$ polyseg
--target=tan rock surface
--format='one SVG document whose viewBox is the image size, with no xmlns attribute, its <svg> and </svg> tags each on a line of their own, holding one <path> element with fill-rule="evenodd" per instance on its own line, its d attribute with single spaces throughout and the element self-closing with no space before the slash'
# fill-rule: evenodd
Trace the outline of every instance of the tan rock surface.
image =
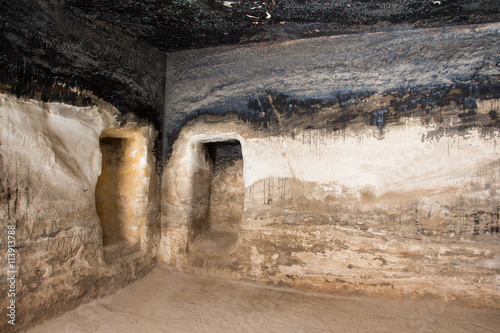
<svg viewBox="0 0 500 333">
<path fill-rule="evenodd" d="M 500 324 L 500 311 L 488 309 L 471 309 L 458 306 L 447 306 L 434 299 L 414 301 L 302 292 L 285 287 L 267 286 L 207 277 L 195 276 L 163 269 L 156 269 L 147 276 L 110 296 L 91 302 L 33 329 L 28 333 L 129 332 L 291 332 L 353 332 L 458 332 L 496 332 Z"/>
</svg>

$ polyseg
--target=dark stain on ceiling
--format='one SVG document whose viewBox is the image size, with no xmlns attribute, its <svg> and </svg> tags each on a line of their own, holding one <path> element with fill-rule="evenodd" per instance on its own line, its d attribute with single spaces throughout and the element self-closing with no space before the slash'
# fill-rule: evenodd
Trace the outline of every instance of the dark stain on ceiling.
<svg viewBox="0 0 500 333">
<path fill-rule="evenodd" d="M 262 1 L 234 0 L 0 0 L 0 90 L 20 96 L 47 101 L 62 101 L 78 105 L 88 105 L 93 101 L 81 92 L 87 90 L 116 106 L 124 115 L 133 114 L 161 129 L 164 93 L 165 58 L 167 52 L 215 46 L 286 40 L 327 35 L 405 29 L 417 27 L 432 27 L 500 21 L 500 6 L 498 0 L 465 1 L 461 0 L 337 0 L 268 0 Z"/>
<path fill-rule="evenodd" d="M 200 48 L 210 46 L 313 36 L 371 29 L 379 29 L 396 24 L 406 24 L 412 26 L 432 26 L 491 22 L 499 19 L 499 0 L 481 1 L 445 0 L 336 0 L 266 0 L 262 1 L 236 0 L 145 0 L 141 1 L 131 0 L 116 1 L 112 0 L 68 0 L 66 7 L 82 16 L 98 20 L 122 28 L 134 36 L 161 50 L 171 51 L 189 48 Z"/>
</svg>

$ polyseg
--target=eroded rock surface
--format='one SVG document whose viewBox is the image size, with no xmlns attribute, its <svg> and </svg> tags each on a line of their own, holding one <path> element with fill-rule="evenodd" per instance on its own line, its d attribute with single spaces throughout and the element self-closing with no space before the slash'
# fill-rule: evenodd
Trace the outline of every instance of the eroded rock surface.
<svg viewBox="0 0 500 333">
<path fill-rule="evenodd" d="M 498 277 L 500 196 L 498 139 L 500 129 L 497 116 L 499 104 L 498 24 L 461 28 L 424 30 L 332 37 L 240 48 L 231 47 L 173 54 L 166 74 L 171 87 L 167 94 L 166 127 L 173 130 L 171 153 L 163 178 L 162 240 L 160 256 L 165 262 L 196 272 L 290 285 L 308 289 L 400 296 L 417 295 L 436 295 L 449 302 L 458 301 L 474 306 L 498 307 L 500 294 Z M 200 143 L 236 140 L 241 143 L 244 169 L 245 199 L 236 248 L 230 253 L 199 253 L 191 247 L 193 229 L 207 216 L 199 210 L 199 202 L 207 202 L 210 189 L 196 191 L 200 174 L 208 170 Z M 196 88 L 193 92 L 181 89 L 187 84 Z"/>
<path fill-rule="evenodd" d="M 19 313 L 17 330 L 113 291 L 148 273 L 158 257 L 173 267 L 197 273 L 282 284 L 308 289 L 402 296 L 428 294 L 474 306 L 499 307 L 499 162 L 498 157 L 500 52 L 498 23 L 458 26 L 452 24 L 497 22 L 499 13 L 496 1 L 322 1 L 305 4 L 295 1 L 0 1 L 0 84 L 1 94 L 0 215 L 3 224 L 16 227 L 17 308 Z M 206 147 L 239 142 L 242 157 L 220 165 Z M 174 51 L 232 43 L 232 46 L 179 52 Z M 1 229 L 0 244 L 7 244 L 8 229 Z M 10 285 L 4 278 L 0 283 L 3 296 Z M 5 309 L 10 297 L 3 297 L 0 304 Z M 164 172 L 161 189 L 158 171 Z M 325 36 L 303 41 L 300 37 Z"/>
<path fill-rule="evenodd" d="M 44 103 L 31 100 L 23 100 L 3 93 L 0 97 L 0 158 L 1 186 L 0 217 L 2 224 L 0 235 L 2 270 L 0 307 L 6 309 L 11 299 L 16 299 L 16 327 L 2 320 L 0 328 L 9 331 L 31 325 L 77 306 L 82 302 L 112 292 L 149 272 L 155 264 L 156 243 L 155 238 L 159 233 L 155 223 L 158 212 L 158 196 L 155 191 L 158 187 L 158 178 L 154 176 L 148 179 L 150 191 L 146 193 L 146 204 L 135 209 L 143 209 L 140 217 L 146 221 L 139 231 L 143 236 L 135 252 L 119 255 L 113 262 L 105 261 L 101 223 L 97 214 L 95 193 L 98 176 L 101 172 L 101 152 L 99 146 L 99 138 L 103 130 L 117 126 L 116 114 L 117 110 L 104 103 L 93 107 L 76 107 L 59 103 Z M 7 261 L 8 226 L 15 226 L 15 269 L 9 269 Z M 7 280 L 7 270 L 16 271 L 15 298 L 7 297 L 10 286 Z M 155 171 L 154 158 L 149 150 L 144 161 Z M 150 134 L 147 140 L 151 144 L 154 132 L 145 127 L 142 132 Z"/>
</svg>

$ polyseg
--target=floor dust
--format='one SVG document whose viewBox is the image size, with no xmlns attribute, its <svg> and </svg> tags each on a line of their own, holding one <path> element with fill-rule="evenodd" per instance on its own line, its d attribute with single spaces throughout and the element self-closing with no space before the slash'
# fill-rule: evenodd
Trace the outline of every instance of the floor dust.
<svg viewBox="0 0 500 333">
<path fill-rule="evenodd" d="M 500 327 L 500 311 L 489 309 L 472 309 L 446 305 L 434 300 L 392 300 L 365 297 L 328 295 L 294 290 L 290 288 L 259 285 L 216 278 L 190 275 L 157 268 L 144 278 L 110 296 L 85 305 L 30 330 L 29 333 L 50 332 L 93 332 L 291 332 L 457 332 L 497 332 Z"/>
</svg>

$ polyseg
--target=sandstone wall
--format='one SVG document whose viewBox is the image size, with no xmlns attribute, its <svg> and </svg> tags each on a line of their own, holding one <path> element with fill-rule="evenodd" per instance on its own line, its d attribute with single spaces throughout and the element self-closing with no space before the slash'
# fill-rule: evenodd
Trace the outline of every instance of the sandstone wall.
<svg viewBox="0 0 500 333">
<path fill-rule="evenodd" d="M 166 262 L 186 269 L 253 280 L 287 284 L 308 289 L 390 295 L 435 295 L 447 301 L 461 300 L 476 305 L 498 306 L 500 257 L 499 248 L 500 170 L 497 129 L 483 133 L 476 129 L 465 130 L 461 135 L 444 133 L 438 137 L 433 134 L 441 125 L 411 121 L 386 128 L 382 139 L 377 128 L 361 131 L 330 132 L 317 130 L 306 131 L 293 138 L 286 136 L 265 137 L 237 120 L 221 124 L 207 117 L 185 126 L 178 140 L 164 177 L 163 202 L 162 245 L 160 255 Z M 199 172 L 197 142 L 237 139 L 242 143 L 245 186 L 245 201 L 235 247 L 227 251 L 228 240 L 210 233 L 191 240 L 188 236 L 200 201 L 195 174 Z M 228 213 L 227 207 L 220 207 L 218 214 Z M 203 247 L 197 246 L 200 241 L 213 244 Z"/>
<path fill-rule="evenodd" d="M 0 94 L 0 203 L 1 293 L 0 306 L 5 308 L 15 300 L 17 329 L 28 326 L 96 297 L 111 292 L 150 271 L 158 258 L 170 265 L 185 270 L 326 291 L 356 292 L 394 296 L 434 295 L 448 301 L 462 301 L 470 305 L 498 307 L 500 294 L 499 199 L 500 59 L 499 24 L 337 36 L 289 42 L 177 52 L 168 56 L 162 152 L 155 152 L 167 163 L 160 181 L 152 148 L 159 141 L 153 128 L 136 122 L 128 105 L 120 116 L 115 109 L 94 97 L 85 98 L 85 107 L 25 100 Z M 223 142 L 241 145 L 241 156 L 231 153 L 222 169 L 209 149 Z M 151 85 L 133 86 L 158 103 L 158 76 Z M 11 269 L 15 269 L 15 297 L 9 297 Z M 161 55 L 155 53 L 153 63 L 143 57 L 143 63 L 157 68 Z M 144 78 L 133 70 L 138 82 L 149 82 L 147 71 Z M 144 118 L 159 126 L 157 116 Z M 15 258 L 10 267 L 9 247 Z M 141 117 L 150 107 L 136 111 Z M 85 92 L 74 93 L 84 99 Z"/>
<path fill-rule="evenodd" d="M 0 98 L 0 214 L 1 228 L 0 232 L 1 290 L 0 306 L 5 310 L 13 299 L 16 307 L 16 326 L 11 326 L 3 319 L 0 330 L 12 331 L 38 322 L 74 307 L 82 302 L 111 292 L 148 272 L 155 265 L 158 229 L 158 178 L 155 172 L 155 160 L 150 151 L 155 134 L 151 129 L 144 127 L 139 130 L 144 138 L 146 166 L 151 170 L 145 208 L 141 217 L 146 220 L 138 231 L 143 235 L 135 251 L 116 254 L 124 248 L 110 250 L 103 246 L 103 234 L 100 220 L 96 211 L 96 184 L 101 171 L 101 152 L 99 143 L 102 130 L 122 126 L 116 120 L 116 109 L 96 100 L 97 105 L 90 107 L 76 107 L 58 103 L 48 104 L 31 100 L 25 100 L 2 94 Z M 7 279 L 15 271 L 15 297 L 8 296 L 11 285 Z M 12 267 L 7 263 L 9 247 L 14 248 L 15 260 Z M 8 230 L 15 230 L 14 243 L 8 243 Z"/>
<path fill-rule="evenodd" d="M 355 292 L 393 296 L 414 296 L 433 295 L 449 302 L 458 301 L 475 306 L 498 306 L 500 293 L 499 178 L 499 63 L 498 25 L 331 37 L 249 47 L 213 49 L 172 54 L 168 61 L 165 121 L 167 138 L 165 152 L 172 151 L 162 181 L 162 228 L 160 258 L 173 266 L 194 271 L 326 291 Z M 241 142 L 245 191 L 242 215 L 235 247 L 227 247 L 229 239 L 194 230 L 204 217 L 199 204 L 208 201 L 211 190 L 199 175 L 212 172 L 202 148 L 206 142 L 235 141 Z M 211 238 L 212 246 L 198 246 Z"/>
</svg>

